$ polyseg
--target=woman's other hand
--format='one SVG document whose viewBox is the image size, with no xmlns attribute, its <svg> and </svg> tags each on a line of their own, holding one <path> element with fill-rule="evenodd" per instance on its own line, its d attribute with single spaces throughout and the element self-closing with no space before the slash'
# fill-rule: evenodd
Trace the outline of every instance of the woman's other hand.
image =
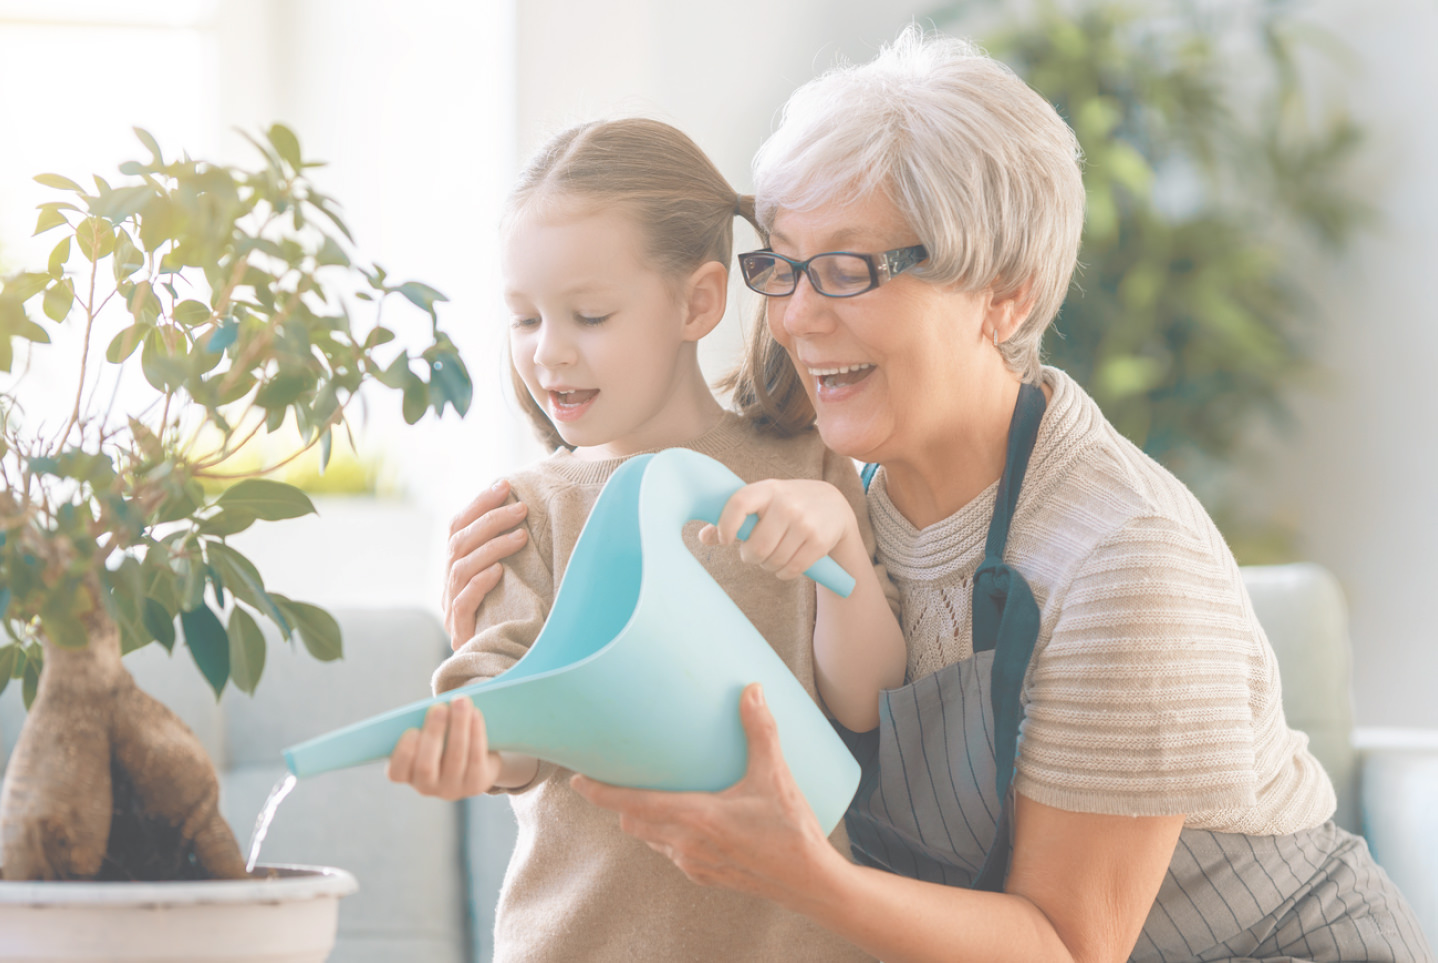
<svg viewBox="0 0 1438 963">
<path fill-rule="evenodd" d="M 776 725 L 764 701 L 758 683 L 746 687 L 740 702 L 741 719 L 748 739 L 748 767 L 743 779 L 719 793 L 673 792 L 620 788 L 575 775 L 570 784 L 592 803 L 621 815 L 621 828 L 673 861 L 691 880 L 702 885 L 715 885 L 767 898 L 792 908 L 813 895 L 819 875 L 835 864 L 848 865 L 828 841 L 783 759 Z"/>
<path fill-rule="evenodd" d="M 755 564 L 785 580 L 799 577 L 819 559 L 834 552 L 842 543 L 859 551 L 858 559 L 866 558 L 853 509 L 838 488 L 826 481 L 802 479 L 769 479 L 744 486 L 728 498 L 717 525 L 704 525 L 699 534 L 701 543 L 712 546 L 734 544 L 748 516 L 756 513 L 760 518 L 746 539 L 738 543 L 740 558 L 747 563 Z"/>
<path fill-rule="evenodd" d="M 451 521 L 449 534 L 444 587 L 441 603 L 445 628 L 454 650 L 458 650 L 474 633 L 477 613 L 485 597 L 498 583 L 503 572 L 501 561 L 519 550 L 527 541 L 527 531 L 520 526 L 526 515 L 526 506 L 521 502 L 505 503 L 510 493 L 509 482 L 502 480 L 482 492 Z"/>
</svg>

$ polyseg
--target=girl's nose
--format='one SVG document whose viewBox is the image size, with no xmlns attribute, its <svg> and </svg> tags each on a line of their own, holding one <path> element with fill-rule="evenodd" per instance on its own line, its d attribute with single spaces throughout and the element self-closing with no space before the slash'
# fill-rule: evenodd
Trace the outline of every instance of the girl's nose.
<svg viewBox="0 0 1438 963">
<path fill-rule="evenodd" d="M 535 364 L 547 368 L 557 368 L 573 363 L 577 357 L 573 343 L 563 330 L 563 326 L 557 323 L 543 322 L 539 326 L 533 354 Z"/>
</svg>

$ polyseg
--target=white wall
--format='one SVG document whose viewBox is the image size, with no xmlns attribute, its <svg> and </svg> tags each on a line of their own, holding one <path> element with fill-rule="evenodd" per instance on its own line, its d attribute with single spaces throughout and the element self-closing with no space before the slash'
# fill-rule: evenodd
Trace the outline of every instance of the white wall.
<svg viewBox="0 0 1438 963">
<path fill-rule="evenodd" d="M 1433 680 L 1438 678 L 1438 621 L 1430 607 L 1438 584 L 1438 399 L 1428 365 L 1438 354 L 1438 313 L 1431 286 L 1438 273 L 1438 74 L 1438 5 L 1430 0 L 1324 0 L 1319 17 L 1356 52 L 1351 69 L 1332 68 L 1328 80 L 1346 87 L 1353 110 L 1371 137 L 1360 173 L 1382 220 L 1339 263 L 1314 272 L 1308 281 L 1318 315 L 1320 376 L 1298 398 L 1299 429 L 1289 444 L 1272 455 L 1273 466 L 1259 494 L 1301 531 L 1303 554 L 1337 572 L 1349 598 L 1355 655 L 1356 708 L 1359 724 L 1438 726 L 1438 700 L 1433 697 Z"/>
</svg>

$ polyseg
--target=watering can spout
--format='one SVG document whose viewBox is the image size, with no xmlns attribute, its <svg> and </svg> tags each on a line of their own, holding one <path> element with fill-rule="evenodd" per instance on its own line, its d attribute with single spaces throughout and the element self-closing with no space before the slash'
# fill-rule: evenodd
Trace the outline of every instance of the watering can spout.
<svg viewBox="0 0 1438 963">
<path fill-rule="evenodd" d="M 544 628 L 524 656 L 503 674 L 386 712 L 284 750 L 286 768 L 300 778 L 388 757 L 405 730 L 420 727 L 430 706 L 466 695 L 484 715 L 490 747 L 540 757 L 602 781 L 641 788 L 711 791 L 727 788 L 744 775 L 748 750 L 738 713 L 739 694 L 749 682 L 762 682 L 789 767 L 827 833 L 836 825 L 858 785 L 860 768 L 796 677 L 683 544 L 682 525 L 695 519 L 716 523 L 725 503 L 744 481 L 716 460 L 687 449 L 670 449 L 626 461 L 607 482 L 579 537 Z M 845 597 L 853 590 L 854 578 L 827 557 L 805 574 Z M 746 538 L 756 519 L 751 518 L 739 533 Z"/>
</svg>

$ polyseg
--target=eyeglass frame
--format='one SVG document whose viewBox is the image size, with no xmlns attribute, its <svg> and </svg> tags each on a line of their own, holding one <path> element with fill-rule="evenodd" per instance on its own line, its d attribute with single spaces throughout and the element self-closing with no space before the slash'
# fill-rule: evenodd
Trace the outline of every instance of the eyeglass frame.
<svg viewBox="0 0 1438 963">
<path fill-rule="evenodd" d="M 848 251 L 831 251 L 821 252 L 801 261 L 779 254 L 768 248 L 738 254 L 741 276 L 749 289 L 766 297 L 789 297 L 797 291 L 800 275 L 807 276 L 815 292 L 828 298 L 851 298 L 869 292 L 927 259 L 929 255 L 926 247 L 921 243 L 873 254 Z M 817 259 L 835 255 L 844 255 L 861 259 L 869 268 L 870 280 L 868 286 L 860 290 L 843 294 L 831 294 L 823 290 L 810 272 L 810 264 Z M 794 287 L 784 294 L 769 293 L 753 286 L 744 267 L 745 259 L 754 255 L 765 255 L 785 262 L 795 271 Z"/>
</svg>

